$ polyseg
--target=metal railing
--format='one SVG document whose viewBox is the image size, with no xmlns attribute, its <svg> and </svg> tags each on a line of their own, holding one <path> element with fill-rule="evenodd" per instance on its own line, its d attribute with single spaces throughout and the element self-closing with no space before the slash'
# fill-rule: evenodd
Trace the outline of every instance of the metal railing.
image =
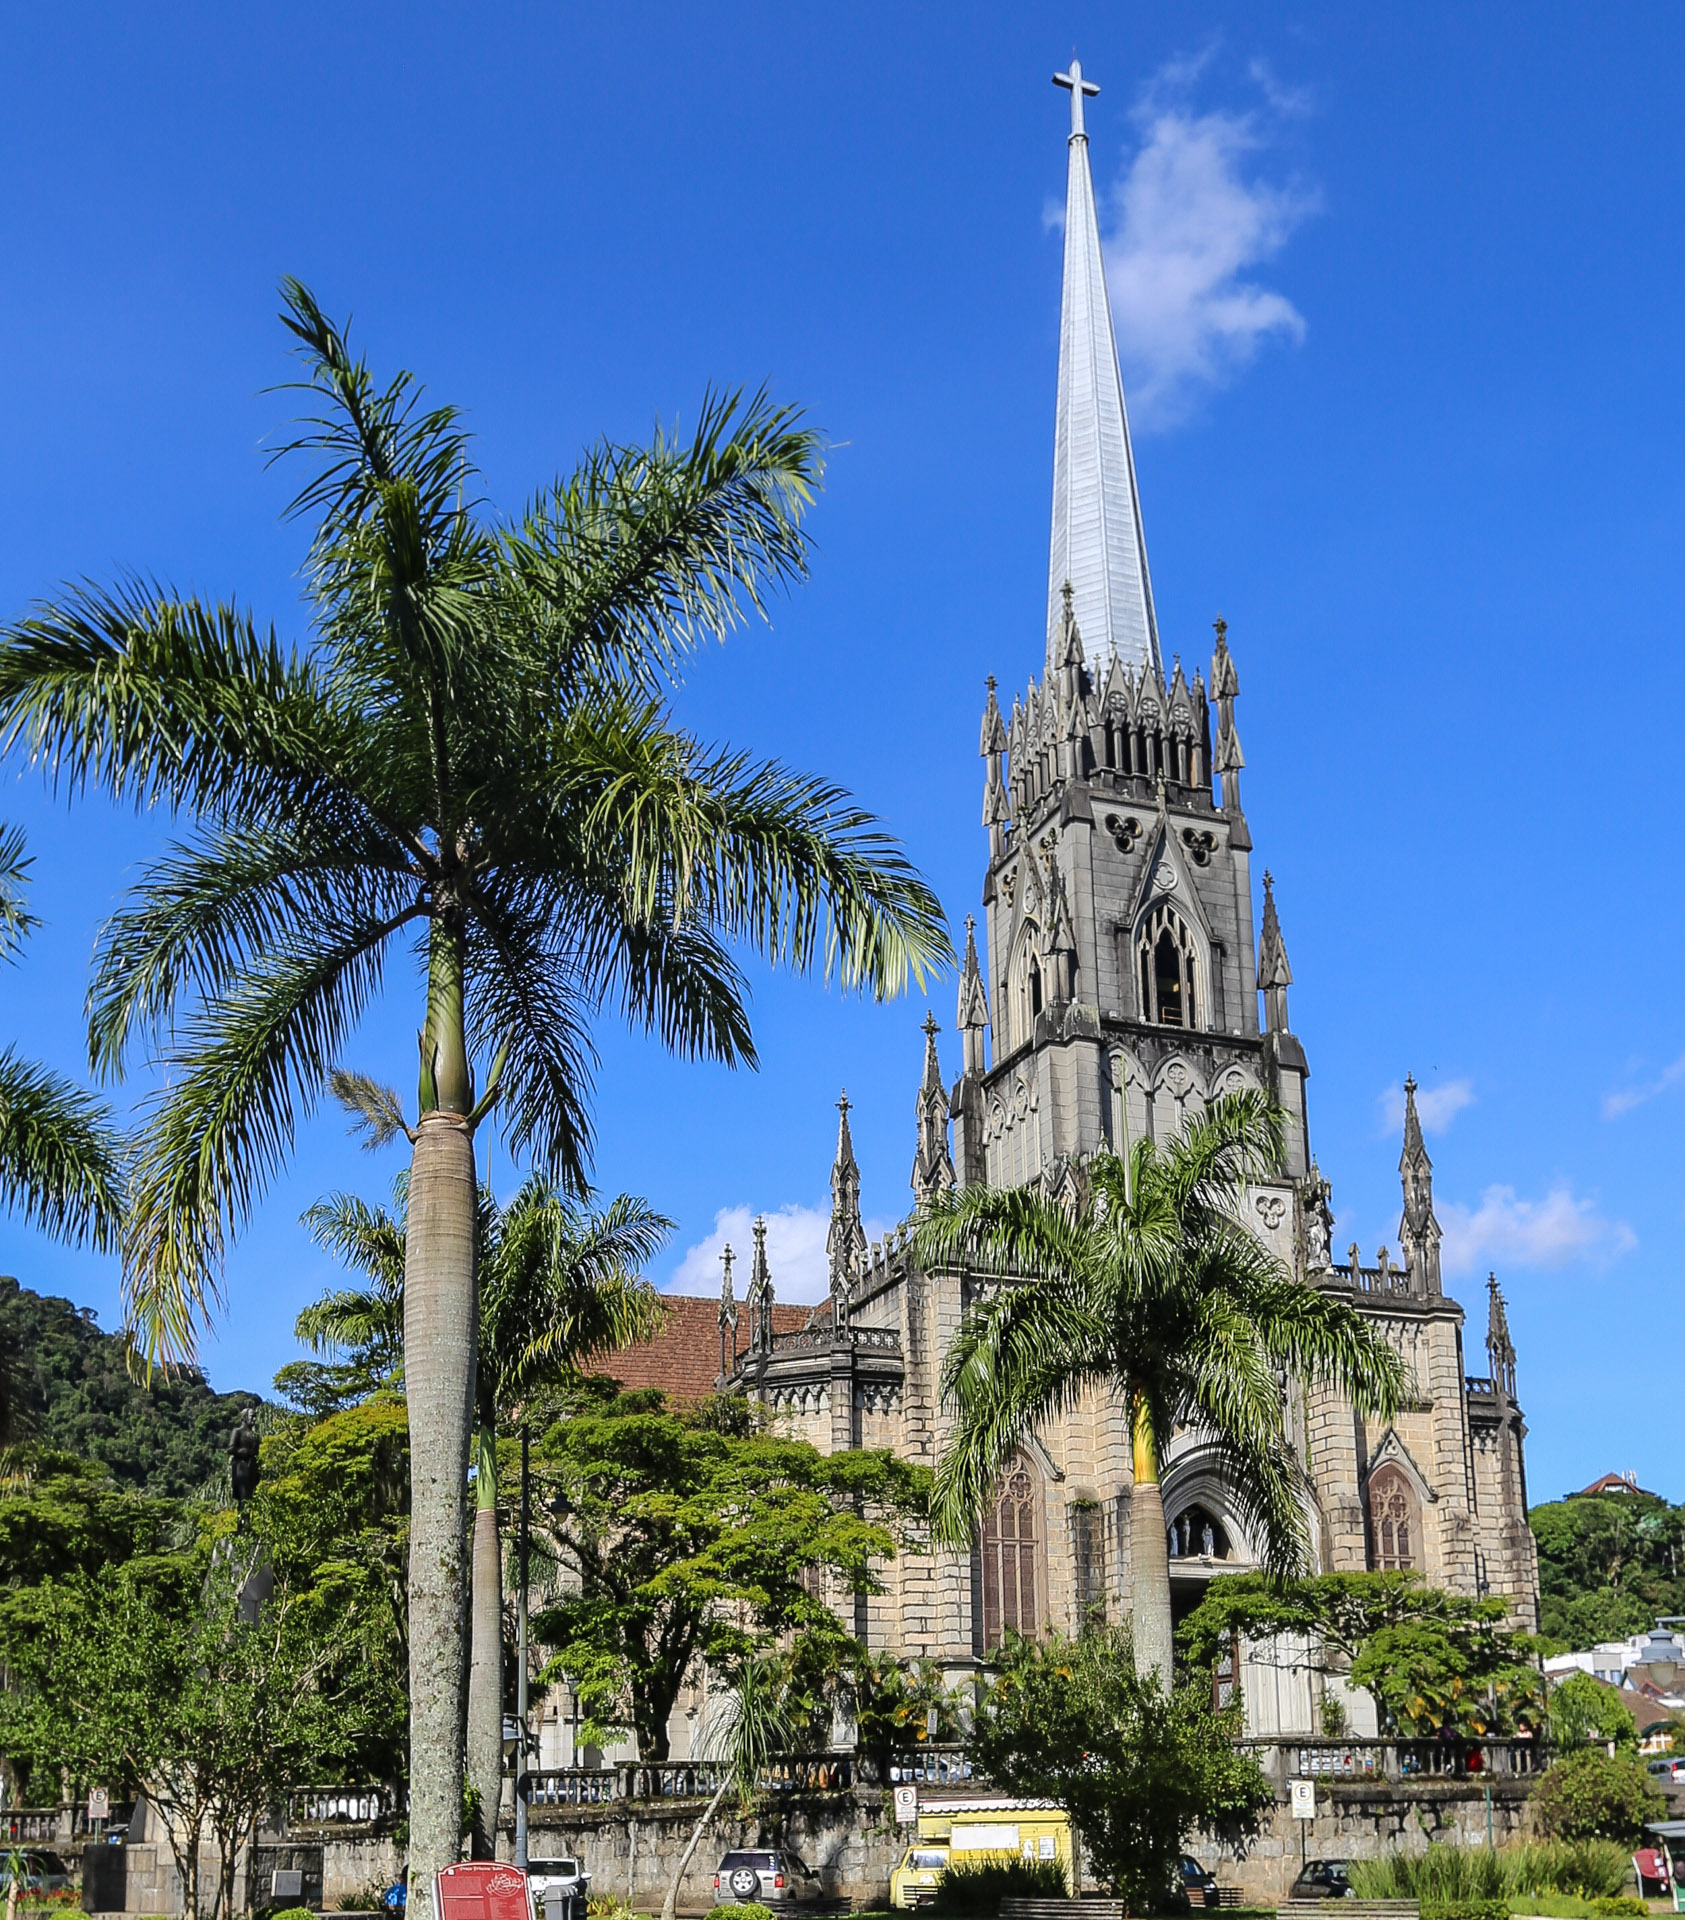
<svg viewBox="0 0 1685 1920">
<path fill-rule="evenodd" d="M 49 1844 L 82 1836 L 88 1831 L 86 1804 L 66 1804 L 50 1807 L 19 1807 L 0 1811 L 0 1840 L 18 1843 Z"/>
<path fill-rule="evenodd" d="M 396 1818 L 407 1807 L 407 1795 L 388 1784 L 360 1784 L 340 1787 L 310 1787 L 292 1790 L 287 1796 L 286 1817 L 288 1828 L 349 1825 L 372 1826 Z"/>
<path fill-rule="evenodd" d="M 534 1769 L 522 1776 L 520 1788 L 530 1807 L 588 1806 L 621 1801 L 655 1801 L 710 1798 L 729 1776 L 725 1762 L 705 1760 L 625 1763 L 599 1769 Z M 854 1754 L 827 1752 L 776 1756 L 761 1773 L 758 1789 L 769 1794 L 849 1790 L 864 1776 Z"/>
<path fill-rule="evenodd" d="M 934 1743 L 910 1749 L 892 1751 L 887 1759 L 885 1785 L 915 1783 L 934 1785 L 953 1785 L 982 1780 L 983 1775 L 959 1743 Z"/>
<path fill-rule="evenodd" d="M 1405 1782 L 1415 1779 L 1464 1779 L 1530 1777 L 1542 1772 L 1552 1758 L 1548 1747 L 1536 1740 L 1462 1738 L 1405 1738 L 1330 1740 L 1257 1740 L 1246 1743 L 1256 1749 L 1275 1749 L 1283 1776 L 1331 1780 L 1367 1780 Z"/>
</svg>

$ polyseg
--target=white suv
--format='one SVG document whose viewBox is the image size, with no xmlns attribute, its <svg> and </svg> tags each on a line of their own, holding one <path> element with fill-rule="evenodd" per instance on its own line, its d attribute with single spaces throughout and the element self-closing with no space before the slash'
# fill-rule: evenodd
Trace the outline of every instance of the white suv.
<svg viewBox="0 0 1685 1920">
<path fill-rule="evenodd" d="M 529 1853 L 527 1873 L 534 1911 L 542 1916 L 542 1920 L 585 1920 L 591 1876 L 575 1856 L 534 1857 Z"/>
</svg>

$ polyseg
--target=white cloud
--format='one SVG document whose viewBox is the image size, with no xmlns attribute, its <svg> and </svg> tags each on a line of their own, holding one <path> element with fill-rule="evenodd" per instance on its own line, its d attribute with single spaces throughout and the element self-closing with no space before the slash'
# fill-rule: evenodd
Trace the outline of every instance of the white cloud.
<svg viewBox="0 0 1685 1920">
<path fill-rule="evenodd" d="M 1606 1094 L 1601 1104 L 1602 1114 L 1605 1120 L 1615 1119 L 1685 1082 L 1685 1054 L 1666 1066 L 1653 1080 Z"/>
<path fill-rule="evenodd" d="M 1470 1079 L 1460 1078 L 1431 1088 L 1423 1087 L 1417 1089 L 1417 1113 L 1424 1134 L 1438 1134 L 1447 1130 L 1458 1113 L 1475 1103 L 1476 1097 Z M 1397 1135 L 1404 1126 L 1405 1096 L 1402 1084 L 1394 1083 L 1379 1096 L 1380 1130 L 1385 1135 Z"/>
<path fill-rule="evenodd" d="M 794 1303 L 815 1303 L 825 1298 L 829 1285 L 826 1240 L 830 1222 L 830 1211 L 792 1203 L 766 1213 L 768 1266 L 776 1300 Z M 665 1291 L 717 1297 L 721 1282 L 721 1252 L 728 1242 L 735 1255 L 734 1280 L 738 1298 L 742 1299 L 749 1279 L 753 1250 L 754 1209 L 744 1205 L 717 1211 L 711 1233 L 687 1248 Z M 870 1220 L 863 1224 L 869 1240 L 882 1236 L 889 1223 Z"/>
<path fill-rule="evenodd" d="M 1592 1200 L 1576 1197 L 1564 1182 L 1556 1184 L 1541 1200 L 1521 1200 L 1512 1187 L 1497 1185 L 1486 1188 L 1476 1209 L 1454 1203 L 1438 1208 L 1443 1228 L 1442 1261 L 1448 1274 L 1466 1274 L 1487 1265 L 1556 1267 L 1581 1258 L 1603 1263 L 1635 1248 L 1637 1237 L 1626 1223 L 1601 1216 Z"/>
<path fill-rule="evenodd" d="M 1117 189 L 1118 228 L 1105 250 L 1114 323 L 1134 420 L 1145 426 L 1167 426 L 1184 414 L 1200 389 L 1220 384 L 1245 365 L 1270 338 L 1298 341 L 1305 333 L 1305 319 L 1286 297 L 1243 276 L 1278 253 L 1301 221 L 1318 207 L 1318 195 L 1297 184 L 1273 184 L 1249 174 L 1248 159 L 1268 143 L 1256 115 L 1217 111 L 1199 113 L 1169 97 L 1196 76 L 1204 60 L 1165 70 L 1144 92 L 1135 114 L 1146 136 Z"/>
</svg>

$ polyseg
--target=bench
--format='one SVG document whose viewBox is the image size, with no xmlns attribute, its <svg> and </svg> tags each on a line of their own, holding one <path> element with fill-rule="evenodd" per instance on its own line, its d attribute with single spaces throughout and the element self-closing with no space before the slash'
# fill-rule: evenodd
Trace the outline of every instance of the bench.
<svg viewBox="0 0 1685 1920">
<path fill-rule="evenodd" d="M 1125 1920 L 1126 1904 L 1123 1900 L 1100 1897 L 1073 1899 L 1008 1897 L 1001 1900 L 1000 1911 L 1001 1920 Z"/>
<path fill-rule="evenodd" d="M 1342 1898 L 1334 1901 L 1318 1899 L 1280 1901 L 1277 1910 L 1278 1920 L 1330 1920 L 1336 1914 L 1339 1920 L 1420 1920 L 1420 1901 L 1409 1899 L 1372 1899 Z"/>
</svg>

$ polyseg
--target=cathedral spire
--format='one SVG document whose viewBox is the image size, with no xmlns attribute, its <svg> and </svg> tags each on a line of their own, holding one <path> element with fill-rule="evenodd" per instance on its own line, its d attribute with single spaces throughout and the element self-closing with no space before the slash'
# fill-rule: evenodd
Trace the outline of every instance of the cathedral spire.
<svg viewBox="0 0 1685 1920">
<path fill-rule="evenodd" d="M 1162 668 L 1126 409 L 1105 282 L 1082 100 L 1099 93 L 1073 58 L 1069 71 L 1053 78 L 1073 96 L 1069 143 L 1047 634 L 1047 662 L 1050 679 L 1061 665 L 1067 638 L 1065 588 L 1069 582 L 1071 606 L 1091 670 L 1116 655 L 1132 668 Z"/>
<path fill-rule="evenodd" d="M 721 1345 L 721 1363 L 719 1384 L 722 1390 L 735 1367 L 736 1353 L 736 1339 L 739 1317 L 733 1286 L 733 1250 L 727 1242 L 722 1248 L 722 1285 L 718 1320 Z"/>
<path fill-rule="evenodd" d="M 833 1325 L 839 1332 L 847 1326 L 849 1300 L 859 1258 L 867 1246 L 860 1215 L 860 1174 L 854 1154 L 848 1120 L 850 1105 L 845 1090 L 837 1102 L 840 1117 L 837 1149 L 831 1177 L 833 1205 L 827 1241 Z"/>
<path fill-rule="evenodd" d="M 923 1029 L 926 1039 L 923 1077 L 916 1103 L 917 1143 L 911 1179 L 917 1207 L 923 1213 L 937 1194 L 952 1188 L 957 1182 L 948 1142 L 949 1105 L 935 1042 L 939 1028 L 928 1010 Z"/>
<path fill-rule="evenodd" d="M 1432 1204 L 1432 1165 L 1425 1148 L 1416 1101 L 1417 1084 L 1409 1075 L 1404 1083 L 1405 1103 L 1404 1142 L 1399 1165 L 1403 1192 L 1403 1212 L 1400 1225 L 1400 1242 L 1415 1291 L 1436 1296 L 1441 1293 L 1440 1250 L 1441 1231 Z"/>
<path fill-rule="evenodd" d="M 766 1249 L 766 1221 L 762 1215 L 753 1224 L 754 1252 L 747 1302 L 749 1313 L 749 1346 L 752 1354 L 769 1354 L 773 1344 L 773 1291 Z"/>
<path fill-rule="evenodd" d="M 1515 1397 L 1516 1379 L 1515 1375 L 1516 1355 L 1509 1331 L 1504 1297 L 1494 1274 L 1489 1274 L 1489 1324 L 1486 1342 L 1490 1371 L 1496 1391 L 1512 1402 Z"/>
<path fill-rule="evenodd" d="M 1267 1033 L 1285 1033 L 1290 1032 L 1286 990 L 1292 982 L 1292 976 L 1281 932 L 1273 891 L 1273 877 L 1267 869 L 1264 875 L 1264 906 L 1258 958 L 1258 985 L 1265 995 Z"/>
<path fill-rule="evenodd" d="M 963 1037 L 963 1071 L 968 1075 L 981 1076 L 985 1071 L 985 1037 L 989 1023 L 988 1003 L 976 945 L 974 916 L 966 915 L 966 943 L 959 988 L 956 1023 Z"/>
</svg>

